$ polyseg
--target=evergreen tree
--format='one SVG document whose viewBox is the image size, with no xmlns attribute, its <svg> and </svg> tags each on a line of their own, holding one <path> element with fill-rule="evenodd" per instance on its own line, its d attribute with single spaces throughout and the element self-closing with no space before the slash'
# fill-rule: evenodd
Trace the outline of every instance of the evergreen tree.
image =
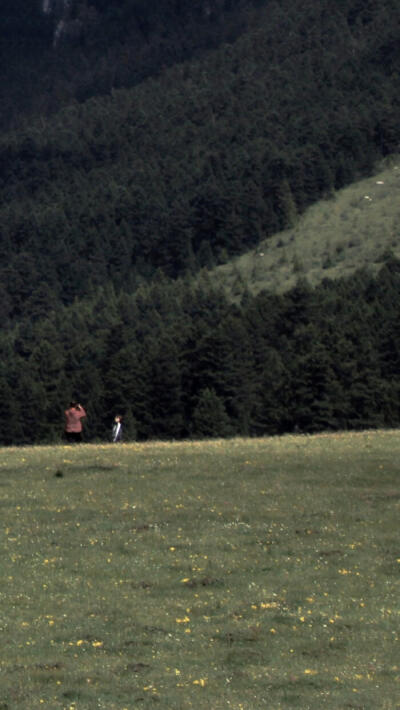
<svg viewBox="0 0 400 710">
<path fill-rule="evenodd" d="M 1 373 L 0 378 L 0 418 L 1 430 L 0 441 L 2 445 L 14 445 L 21 441 L 22 432 L 19 399 L 9 385 L 5 376 Z"/>
<path fill-rule="evenodd" d="M 232 427 L 223 402 L 213 389 L 205 388 L 199 394 L 197 401 L 193 411 L 191 431 L 193 436 L 197 438 L 216 438 L 229 436 L 232 432 Z"/>
<path fill-rule="evenodd" d="M 151 423 L 151 436 L 159 438 L 180 438 L 188 430 L 184 421 L 182 379 L 182 365 L 177 347 L 171 338 L 166 335 L 162 335 L 157 342 L 149 338 L 147 342 L 149 370 L 149 394 L 147 404 L 147 418 Z"/>
</svg>

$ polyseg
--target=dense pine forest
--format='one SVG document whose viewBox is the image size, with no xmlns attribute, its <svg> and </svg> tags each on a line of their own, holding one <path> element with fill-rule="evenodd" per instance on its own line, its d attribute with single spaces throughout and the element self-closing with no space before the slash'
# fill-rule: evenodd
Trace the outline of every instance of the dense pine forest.
<svg viewBox="0 0 400 710">
<path fill-rule="evenodd" d="M 400 331 L 399 327 L 400 261 L 391 258 L 375 278 L 362 271 L 341 282 L 327 281 L 315 290 L 300 280 L 296 288 L 281 296 L 263 292 L 249 299 L 244 293 L 240 305 L 233 304 L 205 272 L 195 285 L 191 278 L 169 281 L 164 277 L 129 294 L 109 286 L 69 306 L 55 309 L 48 317 L 18 326 L 1 338 L 0 411 L 3 443 L 57 440 L 61 432 L 63 404 L 78 395 L 87 409 L 86 436 L 90 440 L 107 436 L 113 413 L 122 412 L 125 418 L 125 434 L 133 439 L 275 434 L 291 431 L 313 432 L 326 430 L 397 426 L 400 418 Z"/>
<path fill-rule="evenodd" d="M 131 1 L 7 2 L 1 8 L 0 260 L 1 368 L 0 442 L 7 444 L 53 441 L 61 434 L 63 406 L 75 396 L 87 406 L 87 440 L 106 437 L 113 413 L 124 413 L 126 436 L 131 438 L 253 435 L 282 432 L 398 425 L 400 416 L 399 262 L 391 255 L 377 277 L 362 270 L 353 278 L 324 283 L 312 290 L 301 273 L 296 288 L 282 295 L 265 292 L 252 297 L 244 284 L 234 304 L 208 271 L 294 223 L 309 205 L 373 171 L 378 161 L 400 149 L 398 77 L 400 63 L 399 6 L 395 0 L 370 1 L 286 0 Z"/>
</svg>

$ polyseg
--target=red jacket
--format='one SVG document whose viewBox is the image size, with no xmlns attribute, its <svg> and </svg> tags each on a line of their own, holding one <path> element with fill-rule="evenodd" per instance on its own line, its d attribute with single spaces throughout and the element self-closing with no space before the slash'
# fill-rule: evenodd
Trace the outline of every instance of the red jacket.
<svg viewBox="0 0 400 710">
<path fill-rule="evenodd" d="M 82 426 L 81 419 L 86 417 L 86 413 L 83 407 L 81 405 L 79 409 L 73 407 L 70 408 L 65 411 L 66 422 L 65 429 L 66 432 L 80 433 L 82 430 Z"/>
</svg>

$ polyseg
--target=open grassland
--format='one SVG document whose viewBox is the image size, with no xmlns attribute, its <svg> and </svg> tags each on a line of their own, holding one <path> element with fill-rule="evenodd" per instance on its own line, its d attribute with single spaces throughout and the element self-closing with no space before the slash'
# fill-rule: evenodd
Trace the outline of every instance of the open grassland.
<svg viewBox="0 0 400 710">
<path fill-rule="evenodd" d="M 400 432 L 391 431 L 226 441 L 12 448 L 0 450 L 1 529 L 0 626 L 0 710 L 66 709 L 71 710 L 154 708 L 211 710 L 312 709 L 391 710 L 400 706 L 399 586 Z"/>
<path fill-rule="evenodd" d="M 244 287 L 254 294 L 264 289 L 276 293 L 282 293 L 294 287 L 299 278 L 306 278 L 311 286 L 316 286 L 325 278 L 335 279 L 350 276 L 355 270 L 365 267 L 373 273 L 378 270 L 390 252 L 400 258 L 400 157 L 392 156 L 378 173 L 369 178 L 358 181 L 310 207 L 292 226 L 260 243 L 257 248 L 213 270 L 212 274 L 233 296 L 242 294 Z"/>
</svg>

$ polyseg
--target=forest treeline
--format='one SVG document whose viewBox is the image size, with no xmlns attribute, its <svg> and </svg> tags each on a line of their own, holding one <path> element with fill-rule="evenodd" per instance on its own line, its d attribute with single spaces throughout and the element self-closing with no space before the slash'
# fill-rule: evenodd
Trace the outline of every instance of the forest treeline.
<svg viewBox="0 0 400 710">
<path fill-rule="evenodd" d="M 57 15 L 40 13 L 39 3 L 4 0 L 0 12 L 2 21 L 0 87 L 3 132 L 0 137 L 0 437 L 3 444 L 55 441 L 61 432 L 63 408 L 72 396 L 80 399 L 88 409 L 87 439 L 105 438 L 112 413 L 124 413 L 127 436 L 141 438 L 275 433 L 395 425 L 399 420 L 398 263 L 392 258 L 376 279 L 363 272 L 350 281 L 326 282 L 313 292 L 304 281 L 283 297 L 267 293 L 252 297 L 244 291 L 234 305 L 206 270 L 256 246 L 259 241 L 295 223 L 299 214 L 317 200 L 371 172 L 382 157 L 398 151 L 400 135 L 398 79 L 400 8 L 397 0 L 336 0 L 275 0 L 123 1 L 83 0 L 45 5 L 69 9 L 64 21 L 75 30 L 54 46 Z"/>
<path fill-rule="evenodd" d="M 124 415 L 125 439 L 250 436 L 257 435 L 398 426 L 400 414 L 400 262 L 392 256 L 375 278 L 364 271 L 340 282 L 326 281 L 314 290 L 301 280 L 293 290 L 281 296 L 263 292 L 252 298 L 244 292 L 240 304 L 232 304 L 205 272 L 195 285 L 192 279 L 169 280 L 161 276 L 155 283 L 142 285 L 132 296 L 109 287 L 100 288 L 92 297 L 54 312 L 45 319 L 16 327 L 0 337 L 0 441 L 3 445 L 60 441 L 63 428 L 63 410 L 72 398 L 78 398 L 86 407 L 85 441 L 108 440 L 114 414 Z"/>
</svg>

